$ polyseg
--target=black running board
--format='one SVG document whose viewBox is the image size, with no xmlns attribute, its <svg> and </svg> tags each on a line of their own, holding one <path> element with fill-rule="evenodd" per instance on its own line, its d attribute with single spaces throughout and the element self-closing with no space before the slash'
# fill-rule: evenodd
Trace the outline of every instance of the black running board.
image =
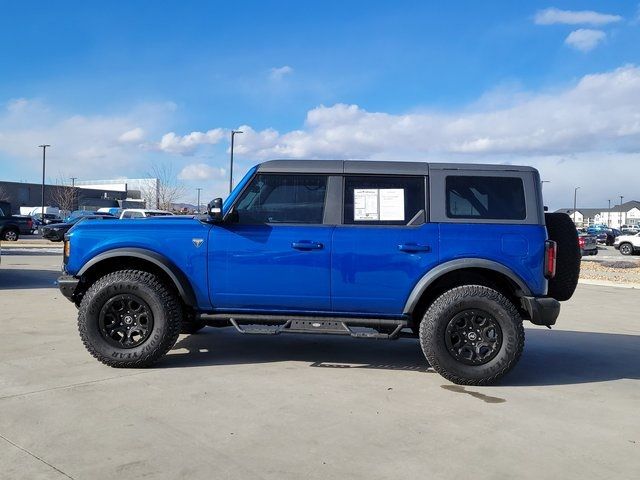
<svg viewBox="0 0 640 480">
<path fill-rule="evenodd" d="M 382 339 L 392 340 L 403 336 L 402 329 L 408 326 L 407 321 L 403 319 L 367 318 L 314 316 L 268 315 L 240 313 L 216 313 L 214 314 L 201 314 L 197 317 L 214 326 L 220 322 L 228 322 L 235 327 L 237 331 L 243 334 L 268 335 L 277 335 L 283 333 L 325 334 L 338 335 L 348 335 L 355 338 Z M 363 331 L 353 330 L 363 327 L 374 331 Z"/>
</svg>

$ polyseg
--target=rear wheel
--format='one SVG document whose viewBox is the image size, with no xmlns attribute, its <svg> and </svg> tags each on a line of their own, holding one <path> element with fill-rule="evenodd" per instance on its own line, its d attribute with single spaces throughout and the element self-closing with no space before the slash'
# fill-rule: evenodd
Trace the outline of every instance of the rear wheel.
<svg viewBox="0 0 640 480">
<path fill-rule="evenodd" d="M 624 255 L 632 255 L 633 253 L 633 246 L 629 243 L 622 243 L 619 248 L 621 254 Z"/>
<path fill-rule="evenodd" d="M 504 295 L 488 287 L 473 285 L 468 285 L 449 290 L 436 299 L 426 312 L 420 326 L 420 343 L 424 354 L 432 367 L 441 375 L 454 383 L 469 385 L 484 385 L 493 383 L 510 371 L 518 361 L 524 346 L 524 330 L 521 318 L 516 308 Z"/>
<path fill-rule="evenodd" d="M 17 241 L 19 238 L 19 231 L 16 229 L 10 228 L 6 230 L 5 230 L 2 236 L 2 239 L 6 241 Z"/>
<path fill-rule="evenodd" d="M 153 364 L 165 354 L 175 343 L 179 335 L 182 318 L 182 309 L 176 294 L 154 275 L 143 271 L 124 270 L 111 273 L 99 279 L 91 286 L 83 297 L 79 308 L 78 323 L 79 333 L 86 348 L 94 357 L 103 363 L 113 367 L 145 367 Z"/>
</svg>

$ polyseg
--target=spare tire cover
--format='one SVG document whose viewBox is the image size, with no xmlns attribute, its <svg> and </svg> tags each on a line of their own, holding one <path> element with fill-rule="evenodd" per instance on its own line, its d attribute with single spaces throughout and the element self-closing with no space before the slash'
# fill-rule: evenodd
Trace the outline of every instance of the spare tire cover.
<svg viewBox="0 0 640 480">
<path fill-rule="evenodd" d="M 555 277 L 549 280 L 548 289 L 548 296 L 552 297 L 559 301 L 564 301 L 571 298 L 577 285 L 580 272 L 581 255 L 578 240 L 577 230 L 571 218 L 566 213 L 545 213 L 545 221 L 549 239 L 555 241 L 557 245 L 556 272 Z"/>
</svg>

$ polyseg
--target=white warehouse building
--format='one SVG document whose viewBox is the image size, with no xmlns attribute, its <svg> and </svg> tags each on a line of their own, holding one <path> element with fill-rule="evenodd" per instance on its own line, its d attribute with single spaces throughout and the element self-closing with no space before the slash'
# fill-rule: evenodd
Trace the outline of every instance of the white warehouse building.
<svg viewBox="0 0 640 480">
<path fill-rule="evenodd" d="M 126 198 L 123 202 L 122 207 L 131 208 L 156 208 L 159 189 L 159 180 L 156 178 L 141 178 L 137 179 L 121 178 L 120 179 L 104 180 L 91 180 L 77 181 L 74 185 L 86 189 L 104 190 L 107 186 L 109 190 L 117 191 L 126 193 Z"/>
</svg>

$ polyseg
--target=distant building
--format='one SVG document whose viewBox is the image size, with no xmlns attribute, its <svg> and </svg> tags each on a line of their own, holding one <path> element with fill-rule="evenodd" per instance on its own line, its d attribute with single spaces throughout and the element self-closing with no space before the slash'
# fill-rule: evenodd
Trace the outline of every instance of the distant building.
<svg viewBox="0 0 640 480">
<path fill-rule="evenodd" d="M 613 228 L 619 228 L 623 225 L 640 225 L 640 201 L 631 200 L 620 205 L 615 206 L 610 209 L 604 208 L 577 208 L 575 211 L 570 208 L 565 208 L 555 211 L 566 213 L 573 219 L 576 226 L 585 227 L 593 225 L 606 225 Z"/>
<path fill-rule="evenodd" d="M 89 189 L 78 187 L 55 185 L 45 185 L 45 206 L 61 207 L 59 199 L 61 192 L 76 192 L 70 195 L 73 199 L 72 209 L 96 210 L 102 207 L 119 207 L 126 197 L 123 192 L 104 187 L 100 189 Z M 20 214 L 20 207 L 40 207 L 42 202 L 42 184 L 0 181 L 0 191 L 2 195 L 0 200 L 11 206 L 11 214 Z"/>
<path fill-rule="evenodd" d="M 125 204 L 121 207 L 128 208 L 156 208 L 159 188 L 159 180 L 156 178 L 141 178 L 137 179 L 121 178 L 120 179 L 104 180 L 85 180 L 76 182 L 76 186 L 80 186 L 84 189 L 102 190 L 108 188 L 125 194 Z"/>
</svg>

